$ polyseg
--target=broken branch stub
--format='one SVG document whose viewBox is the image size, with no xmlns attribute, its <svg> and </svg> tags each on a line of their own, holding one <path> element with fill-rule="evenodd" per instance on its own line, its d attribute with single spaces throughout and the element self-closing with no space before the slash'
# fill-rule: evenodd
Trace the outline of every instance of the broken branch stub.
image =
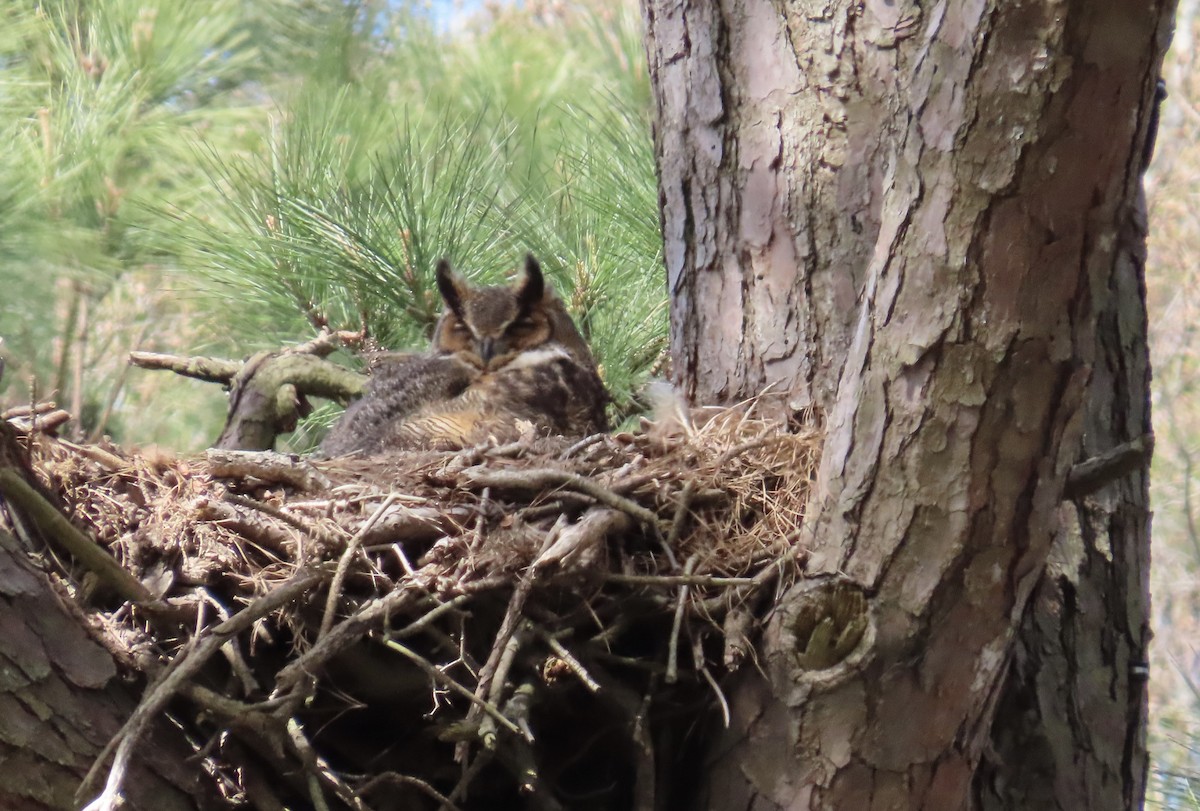
<svg viewBox="0 0 1200 811">
<path fill-rule="evenodd" d="M 323 359 L 330 349 L 332 340 L 321 338 L 294 349 L 257 353 L 243 362 L 203 357 L 184 357 L 144 352 L 130 353 L 130 363 L 145 369 L 172 371 L 183 376 L 221 384 L 230 388 L 229 407 L 225 425 L 213 447 L 228 450 L 271 450 L 278 435 L 294 430 L 298 420 L 306 413 L 307 397 L 314 396 L 344 403 L 361 396 L 367 378 L 347 368 Z M 344 341 L 339 332 L 334 336 Z"/>
</svg>

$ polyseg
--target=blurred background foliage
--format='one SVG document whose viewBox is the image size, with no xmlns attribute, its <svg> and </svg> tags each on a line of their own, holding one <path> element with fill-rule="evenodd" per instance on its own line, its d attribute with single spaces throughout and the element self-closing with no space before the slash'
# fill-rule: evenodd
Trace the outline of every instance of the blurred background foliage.
<svg viewBox="0 0 1200 811">
<path fill-rule="evenodd" d="M 0 407 L 51 397 L 77 415 L 75 434 L 188 451 L 204 447 L 219 433 L 225 398 L 216 386 L 126 367 L 130 349 L 237 356 L 311 338 L 320 327 L 366 329 L 384 347 L 421 345 L 439 308 L 430 282 L 433 264 L 442 253 L 478 279 L 499 280 L 530 249 L 539 256 L 589 337 L 621 409 L 664 356 L 666 308 L 650 129 L 651 103 L 635 0 L 583 0 L 478 6 L 447 17 L 445 6 L 384 0 L 0 0 L 0 361 Z M 1155 773 L 1150 805 L 1200 809 L 1200 523 L 1194 479 L 1200 466 L 1200 275 L 1200 59 L 1196 55 L 1198 0 L 1182 0 L 1155 160 L 1146 179 L 1152 226 L 1148 276 L 1157 450 L 1153 469 L 1154 537 L 1151 726 Z"/>
<path fill-rule="evenodd" d="M 0 405 L 51 397 L 76 415 L 75 434 L 194 451 L 215 438 L 225 413 L 218 388 L 126 367 L 130 349 L 235 356 L 312 338 L 320 328 L 365 330 L 380 347 L 422 346 L 440 309 L 431 271 L 442 254 L 478 280 L 500 281 L 534 251 L 590 340 L 620 416 L 634 409 L 631 398 L 665 355 L 666 311 L 650 126 L 650 99 L 636 2 L 600 0 L 461 8 L 386 0 L 45 0 L 0 0 L 0 225 L 0 355 L 8 369 L 0 383 Z"/>
</svg>

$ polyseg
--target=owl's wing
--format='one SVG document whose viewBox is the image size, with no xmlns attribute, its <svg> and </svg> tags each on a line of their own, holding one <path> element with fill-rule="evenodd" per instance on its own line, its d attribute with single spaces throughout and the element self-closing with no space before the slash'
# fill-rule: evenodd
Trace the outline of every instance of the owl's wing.
<svg viewBox="0 0 1200 811">
<path fill-rule="evenodd" d="M 608 429 L 605 409 L 609 398 L 595 370 L 578 362 L 564 352 L 527 353 L 534 361 L 513 364 L 498 371 L 483 374 L 458 396 L 424 405 L 409 417 L 395 422 L 383 445 L 388 448 L 453 450 L 492 440 L 500 442 L 516 441 L 532 432 L 542 435 L 583 436 Z"/>
<path fill-rule="evenodd" d="M 409 356 L 381 364 L 373 371 L 363 396 L 349 406 L 321 444 L 320 451 L 325 456 L 345 455 L 356 452 L 375 453 L 389 446 L 389 439 L 403 422 L 427 404 L 446 401 L 462 394 L 478 376 L 478 370 L 451 356 L 426 354 Z"/>
</svg>

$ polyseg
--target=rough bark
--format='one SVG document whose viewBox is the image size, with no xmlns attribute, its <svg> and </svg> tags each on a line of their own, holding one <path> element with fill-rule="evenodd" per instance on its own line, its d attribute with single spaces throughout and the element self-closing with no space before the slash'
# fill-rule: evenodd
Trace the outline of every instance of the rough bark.
<svg viewBox="0 0 1200 811">
<path fill-rule="evenodd" d="M 111 655 L 86 635 L 83 617 L 70 610 L 68 601 L 59 600 L 43 574 L 32 567 L 12 536 L 0 530 L 0 807 L 14 811 L 44 811 L 79 808 L 74 794 L 94 760 L 132 711 L 136 700 L 125 690 Z M 154 811 L 180 811 L 218 807 L 208 779 L 201 779 L 202 771 L 165 718 L 140 748 L 126 783 L 126 808 Z"/>
<path fill-rule="evenodd" d="M 61 594 L 46 574 L 31 562 L 33 542 L 44 544 L 51 535 L 77 534 L 83 543 L 91 543 L 58 512 L 48 521 L 44 508 L 51 507 L 48 495 L 40 488 L 8 423 L 0 421 L 0 562 L 0 808 L 27 811 L 79 808 L 75 794 L 89 769 L 135 708 L 137 691 L 126 684 L 112 655 L 89 635 L 88 620 L 75 601 Z M 151 724 L 142 742 L 142 755 L 131 765 L 126 783 L 125 806 L 134 809 L 180 811 L 218 807 L 211 782 L 172 722 L 165 717 Z M 123 591 L 106 577 L 99 577 L 94 592 Z M 88 555 L 107 555 L 94 551 L 78 555 L 102 572 L 106 570 Z M 4 528 L 11 527 L 28 543 L 23 544 Z M 77 555 L 78 548 L 62 552 Z"/>
<path fill-rule="evenodd" d="M 299 418 L 309 412 L 305 395 L 344 399 L 361 394 L 364 377 L 313 355 L 294 353 L 264 353 L 250 357 L 233 379 L 226 423 L 213 448 L 228 450 L 273 450 L 277 435 L 295 430 Z"/>
<path fill-rule="evenodd" d="M 1174 3 L 1118 0 L 896 2 L 771 3 L 767 0 L 645 0 L 648 46 L 658 114 L 657 145 L 677 382 L 696 401 L 738 400 L 771 385 L 790 394 L 793 408 L 816 403 L 826 416 L 828 435 L 811 515 L 814 579 L 783 598 L 764 642 L 768 681 L 749 673 L 733 690 L 734 723 L 707 782 L 709 808 L 963 808 L 968 806 L 1134 808 L 1144 784 L 1144 685 L 1136 666 L 1145 655 L 1145 479 L 1140 473 L 1063 509 L 1064 481 L 1080 454 L 1094 455 L 1146 432 L 1144 322 L 1138 255 L 1145 235 L 1132 226 L 1154 89 Z M 856 589 L 865 595 L 866 628 L 857 647 L 831 667 L 814 667 L 796 655 L 815 635 L 811 612 L 840 604 Z M 1015 758 L 1037 741 L 1053 765 L 1021 771 Z M 970 789 L 991 733 L 1000 757 Z M 1054 542 L 1053 576 L 1040 579 Z"/>
<path fill-rule="evenodd" d="M 278 435 L 294 430 L 300 418 L 310 413 L 307 396 L 315 396 L 344 402 L 361 396 L 367 377 L 324 359 L 340 341 L 350 343 L 360 340 L 362 336 L 346 333 L 325 333 L 308 343 L 275 352 L 258 352 L 241 363 L 208 357 L 184 357 L 143 352 L 130 353 L 130 364 L 148 369 L 168 370 L 184 376 L 225 385 L 231 390 L 226 422 L 213 447 L 218 449 L 255 451 L 272 449 Z"/>
<path fill-rule="evenodd" d="M 1021 626 L 1009 678 L 993 724 L 991 750 L 976 778 L 976 804 L 983 809 L 1140 809 L 1146 786 L 1146 740 L 1149 619 L 1149 482 L 1144 469 L 1122 477 L 1093 493 L 1064 504 L 1050 559 Z M 1126 211 L 1119 252 L 1106 285 L 1092 288 L 1099 318 L 1096 352 L 1086 400 L 1081 457 L 1094 458 L 1115 447 L 1150 437 L 1149 366 L 1144 284 L 1146 223 L 1144 206 L 1140 199 Z"/>
</svg>

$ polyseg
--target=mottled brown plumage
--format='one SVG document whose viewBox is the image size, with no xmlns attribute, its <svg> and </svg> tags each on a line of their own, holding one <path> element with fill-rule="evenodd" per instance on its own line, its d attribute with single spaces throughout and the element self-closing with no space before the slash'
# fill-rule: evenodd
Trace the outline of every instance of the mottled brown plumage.
<svg viewBox="0 0 1200 811">
<path fill-rule="evenodd" d="M 536 259 L 527 255 L 522 277 L 512 285 L 474 286 L 443 260 L 437 265 L 437 283 L 446 307 L 435 329 L 431 352 L 398 356 L 381 364 L 373 373 L 362 398 L 350 406 L 322 444 L 321 451 L 330 456 L 357 452 L 372 454 L 391 449 L 457 449 L 493 439 L 504 443 L 528 434 L 582 436 L 607 429 L 605 410 L 608 398 L 587 345 L 557 295 L 545 282 Z"/>
</svg>

